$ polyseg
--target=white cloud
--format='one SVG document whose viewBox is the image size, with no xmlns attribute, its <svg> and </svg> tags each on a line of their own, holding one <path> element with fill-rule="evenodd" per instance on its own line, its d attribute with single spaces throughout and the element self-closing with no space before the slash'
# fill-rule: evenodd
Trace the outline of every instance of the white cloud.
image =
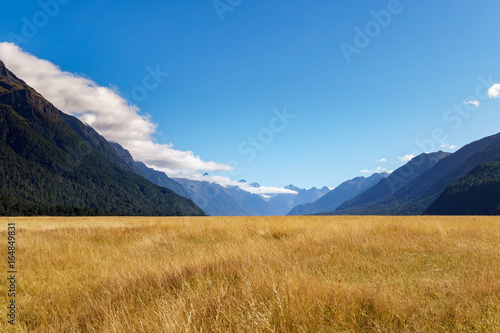
<svg viewBox="0 0 500 333">
<path fill-rule="evenodd" d="M 376 160 L 376 162 L 380 162 L 383 163 L 387 162 L 387 159 L 386 158 L 382 158 L 378 160 Z"/>
<path fill-rule="evenodd" d="M 480 106 L 480 102 L 477 100 L 470 100 L 468 101 L 464 101 L 463 103 L 468 105 L 472 105 L 478 107 Z"/>
<path fill-rule="evenodd" d="M 247 191 L 251 193 L 260 195 L 273 194 L 298 194 L 298 192 L 291 190 L 283 188 L 263 186 L 256 188 L 251 186 L 249 182 L 243 183 L 239 182 L 223 176 L 204 176 L 198 173 L 190 178 L 191 179 L 199 181 L 205 181 L 218 184 L 224 187 L 230 187 L 235 186 L 239 187 L 243 190 Z M 186 178 L 184 177 L 175 177 L 178 178 Z"/>
<path fill-rule="evenodd" d="M 74 74 L 62 71 L 59 67 L 48 61 L 40 59 L 24 51 L 14 44 L 3 42 L 0 46 L 0 58 L 10 70 L 54 104 L 58 109 L 76 116 L 81 120 L 94 128 L 109 141 L 117 142 L 130 152 L 135 160 L 141 161 L 153 168 L 162 170 L 172 177 L 196 177 L 199 171 L 232 170 L 231 166 L 211 161 L 205 161 L 190 151 L 182 151 L 174 149 L 172 144 L 165 144 L 157 143 L 153 137 L 156 130 L 156 126 L 147 115 L 141 115 L 138 107 L 130 104 L 113 88 L 100 86 L 90 79 Z"/>
<path fill-rule="evenodd" d="M 440 147 L 443 148 L 454 149 L 458 147 L 455 145 L 451 145 L 447 142 L 444 142 L 440 144 Z"/>
<path fill-rule="evenodd" d="M 492 98 L 498 98 L 500 95 L 500 84 L 494 84 L 493 86 L 489 88 L 488 93 L 489 97 Z"/>
<path fill-rule="evenodd" d="M 360 170 L 361 173 L 385 173 L 383 172 L 391 173 L 394 171 L 392 170 L 387 170 L 387 168 L 378 167 L 375 169 L 370 170 L 368 169 Z"/>
<path fill-rule="evenodd" d="M 262 186 L 258 188 L 250 187 L 245 187 L 240 185 L 234 184 L 237 186 L 251 193 L 256 194 L 262 195 L 269 194 L 298 194 L 298 192 L 291 190 L 282 188 L 274 187 Z"/>
<path fill-rule="evenodd" d="M 407 154 L 403 156 L 398 158 L 400 162 L 408 162 L 414 158 L 416 156 L 412 154 Z"/>
</svg>

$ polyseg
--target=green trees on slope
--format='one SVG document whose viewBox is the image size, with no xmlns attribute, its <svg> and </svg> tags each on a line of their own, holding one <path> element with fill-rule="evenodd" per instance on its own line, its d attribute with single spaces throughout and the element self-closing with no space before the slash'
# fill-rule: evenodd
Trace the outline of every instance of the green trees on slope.
<svg viewBox="0 0 500 333">
<path fill-rule="evenodd" d="M 450 186 L 446 188 L 427 210 L 424 214 L 433 215 L 500 215 L 500 162 L 489 162 L 477 166 L 469 173 Z"/>
</svg>

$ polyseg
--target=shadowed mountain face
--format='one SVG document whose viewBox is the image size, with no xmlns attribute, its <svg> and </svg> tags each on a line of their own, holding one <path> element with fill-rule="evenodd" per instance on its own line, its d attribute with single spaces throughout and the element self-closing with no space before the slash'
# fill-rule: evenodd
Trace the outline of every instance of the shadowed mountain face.
<svg viewBox="0 0 500 333">
<path fill-rule="evenodd" d="M 334 210 L 345 201 L 350 199 L 369 188 L 373 186 L 385 177 L 387 174 L 379 174 L 377 173 L 367 178 L 363 177 L 359 177 L 346 181 L 314 202 L 307 204 L 297 206 L 290 211 L 287 215 L 300 215 L 317 214 Z"/>
<path fill-rule="evenodd" d="M 238 187 L 226 187 L 205 181 L 198 181 L 179 178 L 174 179 L 183 186 L 195 203 L 201 207 L 208 215 L 217 216 L 261 216 L 278 215 L 278 212 L 259 196 L 243 190 Z"/>
<path fill-rule="evenodd" d="M 112 163 L 124 169 L 140 175 L 140 170 L 136 165 L 131 155 L 117 143 L 109 142 L 107 140 L 91 127 L 83 123 L 79 120 L 76 117 L 59 112 L 62 119 L 67 124 L 89 144 L 92 148 L 96 150 Z"/>
<path fill-rule="evenodd" d="M 473 170 L 453 184 L 447 187 L 425 212 L 426 215 L 500 215 L 500 162 L 491 162 L 478 165 Z"/>
<path fill-rule="evenodd" d="M 5 68 L 0 60 L 0 215 L 100 215 L 104 214 L 123 215 L 203 215 L 202 211 L 192 201 L 182 197 L 165 188 L 157 186 L 135 173 L 138 169 L 131 167 L 104 138 L 91 128 L 78 120 L 59 111 L 48 101 Z"/>
<path fill-rule="evenodd" d="M 177 194 L 186 198 L 191 199 L 188 193 L 183 186 L 171 178 L 167 176 L 164 172 L 154 170 L 154 169 L 147 167 L 144 163 L 140 162 L 135 162 L 135 164 L 139 170 L 138 174 L 143 176 L 155 184 L 159 186 L 165 187 L 173 191 Z"/>
<path fill-rule="evenodd" d="M 431 168 L 409 182 L 393 193 L 357 211 L 357 213 L 367 215 L 371 214 L 378 215 L 418 215 L 424 213 L 431 204 L 441 193 L 446 188 L 468 173 L 479 164 L 498 160 L 500 156 L 500 134 L 496 134 L 471 143 L 465 146 L 456 152 L 443 158 Z"/>
<path fill-rule="evenodd" d="M 147 179 L 156 185 L 167 188 L 173 191 L 177 194 L 189 199 L 189 195 L 181 185 L 170 178 L 164 173 L 153 169 L 146 166 L 144 163 L 135 161 L 129 152 L 117 143 L 113 142 L 109 142 L 90 126 L 84 124 L 75 117 L 60 112 L 62 119 L 76 132 L 92 145 L 92 147 L 98 151 L 111 162 L 121 167 L 126 170 L 130 171 Z"/>
<path fill-rule="evenodd" d="M 403 186 L 437 164 L 441 159 L 451 154 L 440 151 L 436 153 L 422 154 L 416 157 L 415 157 L 403 166 L 398 169 L 372 187 L 361 193 L 354 198 L 345 202 L 337 208 L 335 214 L 342 214 L 357 215 L 362 214 L 364 208 L 377 201 L 395 192 Z"/>
</svg>

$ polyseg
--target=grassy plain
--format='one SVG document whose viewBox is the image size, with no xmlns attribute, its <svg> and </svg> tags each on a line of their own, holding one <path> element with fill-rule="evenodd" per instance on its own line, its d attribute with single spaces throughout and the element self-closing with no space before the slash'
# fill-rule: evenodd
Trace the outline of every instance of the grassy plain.
<svg viewBox="0 0 500 333">
<path fill-rule="evenodd" d="M 17 332 L 471 332 L 500 332 L 500 218 L 474 217 L 260 217 L 147 218 L 143 217 L 110 218 L 1 218 L 0 261 L 3 275 L 7 275 L 7 223 L 15 220 L 17 229 Z M 6 321 L 7 281 L 3 276 L 0 280 L 0 304 L 3 312 L 0 332 L 11 331 Z"/>
</svg>

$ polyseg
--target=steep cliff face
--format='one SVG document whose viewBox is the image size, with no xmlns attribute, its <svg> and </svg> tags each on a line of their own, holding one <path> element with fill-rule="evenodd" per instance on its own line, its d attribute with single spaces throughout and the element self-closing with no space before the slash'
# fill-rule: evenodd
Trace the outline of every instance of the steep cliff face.
<svg viewBox="0 0 500 333">
<path fill-rule="evenodd" d="M 57 109 L 37 92 L 26 84 L 25 82 L 18 78 L 11 72 L 7 70 L 3 62 L 0 59 L 0 104 L 10 105 L 22 116 L 27 119 L 40 119 L 41 117 L 49 119 L 55 122 L 61 122 L 62 120 Z"/>
</svg>

